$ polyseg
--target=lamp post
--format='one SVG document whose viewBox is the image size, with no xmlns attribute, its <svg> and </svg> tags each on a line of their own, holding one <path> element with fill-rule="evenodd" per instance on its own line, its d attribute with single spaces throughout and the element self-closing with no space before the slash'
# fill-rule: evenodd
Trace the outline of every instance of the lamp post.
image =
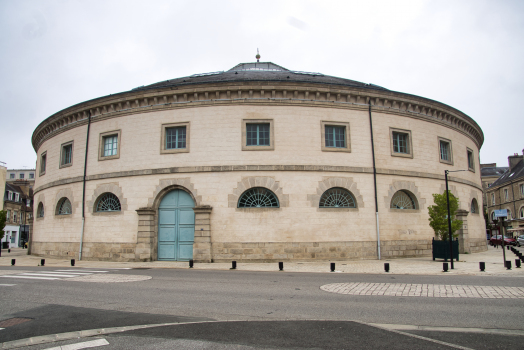
<svg viewBox="0 0 524 350">
<path fill-rule="evenodd" d="M 451 269 L 454 269 L 453 254 L 453 245 L 452 234 L 451 221 L 450 208 L 449 199 L 448 178 L 448 173 L 452 172 L 456 172 L 467 171 L 465 170 L 459 170 L 453 171 L 445 170 L 445 184 L 446 188 L 447 206 L 447 210 L 448 216 L 447 214 L 448 224 L 448 235 L 450 243 L 450 251 Z"/>
</svg>

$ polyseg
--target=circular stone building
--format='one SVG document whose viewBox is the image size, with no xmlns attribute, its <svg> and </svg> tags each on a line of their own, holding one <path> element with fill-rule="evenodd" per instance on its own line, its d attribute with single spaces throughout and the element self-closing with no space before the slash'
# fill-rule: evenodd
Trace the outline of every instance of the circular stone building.
<svg viewBox="0 0 524 350">
<path fill-rule="evenodd" d="M 479 150 L 483 142 L 482 130 L 473 119 L 458 110 L 437 101 L 394 91 L 378 86 L 316 73 L 293 71 L 269 62 L 240 64 L 229 70 L 169 80 L 80 103 L 60 111 L 43 121 L 34 131 L 32 142 L 37 155 L 34 220 L 30 246 L 33 254 L 45 256 L 78 257 L 88 260 L 141 261 L 161 260 L 230 261 L 325 260 L 430 255 L 433 232 L 428 223 L 428 206 L 433 203 L 432 194 L 444 192 L 444 170 L 467 170 L 451 174 L 449 188 L 460 200 L 459 218 L 465 222 L 459 240 L 461 251 L 475 252 L 486 249 L 484 217 L 480 214 L 482 191 L 479 167 Z"/>
</svg>

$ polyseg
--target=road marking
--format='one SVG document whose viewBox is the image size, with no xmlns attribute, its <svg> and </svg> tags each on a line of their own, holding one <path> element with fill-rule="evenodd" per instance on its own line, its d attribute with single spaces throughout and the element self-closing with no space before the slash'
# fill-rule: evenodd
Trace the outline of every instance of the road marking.
<svg viewBox="0 0 524 350">
<path fill-rule="evenodd" d="M 55 273 L 49 272 L 51 273 L 24 273 L 20 275 L 35 276 L 41 276 L 58 277 L 62 277 L 66 278 L 71 277 L 78 277 L 80 276 L 69 274 L 65 274 Z"/>
<path fill-rule="evenodd" d="M 413 284 L 405 283 L 366 283 L 356 282 L 354 283 L 336 283 L 324 285 L 320 287 L 321 290 L 329 292 L 348 295 L 371 296 L 391 296 L 414 297 L 429 297 L 464 298 L 486 298 L 509 299 L 520 299 L 524 298 L 524 287 L 486 286 L 464 285 Z"/>
<path fill-rule="evenodd" d="M 54 271 L 61 272 L 81 272 L 98 273 L 106 273 L 109 271 L 96 271 L 80 270 L 56 270 Z"/>
<path fill-rule="evenodd" d="M 368 323 L 368 325 L 382 328 L 387 329 L 391 329 L 403 331 L 424 331 L 447 332 L 470 333 L 492 334 L 497 335 L 513 335 L 524 336 L 524 330 L 500 329 L 470 328 L 431 326 L 401 325 L 403 324 L 382 324 Z"/>
<path fill-rule="evenodd" d="M 105 339 L 100 339 L 92 341 L 91 341 L 73 344 L 50 348 L 44 349 L 45 350 L 76 350 L 95 347 L 107 345 L 109 345 L 109 342 Z"/>
<path fill-rule="evenodd" d="M 17 284 L 0 284 L 0 286 L 14 286 Z"/>
<path fill-rule="evenodd" d="M 93 273 L 91 272 L 73 272 L 65 270 L 56 270 L 50 273 L 60 272 L 58 273 L 64 273 L 64 272 L 68 274 L 79 275 L 90 275 Z"/>
<path fill-rule="evenodd" d="M 62 278 L 50 277 L 41 277 L 31 276 L 13 275 L 2 275 L 4 276 L 0 276 L 2 278 L 15 278 L 30 279 L 34 279 L 51 280 L 59 280 Z"/>
</svg>

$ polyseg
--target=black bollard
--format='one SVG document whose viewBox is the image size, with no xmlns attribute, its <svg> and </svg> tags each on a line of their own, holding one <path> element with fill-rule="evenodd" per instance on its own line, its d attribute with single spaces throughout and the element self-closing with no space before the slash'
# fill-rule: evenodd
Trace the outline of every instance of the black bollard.
<svg viewBox="0 0 524 350">
<path fill-rule="evenodd" d="M 75 259 L 71 259 L 71 266 L 74 267 L 75 265 Z"/>
<path fill-rule="evenodd" d="M 331 272 L 335 272 L 335 263 L 330 263 L 330 270 Z"/>
<path fill-rule="evenodd" d="M 510 246 L 507 246 L 507 250 L 510 250 Z"/>
<path fill-rule="evenodd" d="M 11 266 L 14 266 L 16 261 L 16 259 L 11 259 Z"/>
<path fill-rule="evenodd" d="M 511 261 L 506 261 L 506 268 L 507 270 L 511 270 Z"/>
<path fill-rule="evenodd" d="M 40 266 L 44 266 L 45 264 L 45 259 L 41 259 L 41 261 Z"/>
<path fill-rule="evenodd" d="M 9 249 L 11 248 L 8 248 L 8 252 L 9 254 L 11 250 Z"/>
<path fill-rule="evenodd" d="M 236 261 L 232 261 L 232 265 L 231 269 L 233 270 L 236 269 L 237 265 L 237 262 Z"/>
<path fill-rule="evenodd" d="M 279 271 L 283 271 L 284 266 L 283 263 L 284 262 L 280 262 L 278 263 L 279 269 Z"/>
<path fill-rule="evenodd" d="M 192 259 L 190 260 L 189 261 L 189 268 L 193 268 L 194 262 Z"/>
<path fill-rule="evenodd" d="M 390 268 L 390 267 L 389 263 L 384 263 L 384 268 L 385 272 L 389 272 Z"/>
<path fill-rule="evenodd" d="M 443 264 L 443 272 L 448 272 L 448 263 L 446 262 L 444 263 Z"/>
<path fill-rule="evenodd" d="M 485 270 L 485 262 L 479 262 L 479 267 L 481 272 L 484 272 Z"/>
<path fill-rule="evenodd" d="M 521 268 L 521 261 L 519 259 L 515 259 L 515 264 L 516 268 Z"/>
</svg>

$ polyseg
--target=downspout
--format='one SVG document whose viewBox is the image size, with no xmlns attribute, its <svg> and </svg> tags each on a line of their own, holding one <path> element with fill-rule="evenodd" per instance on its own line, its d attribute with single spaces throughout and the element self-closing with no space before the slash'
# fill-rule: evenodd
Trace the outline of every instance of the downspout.
<svg viewBox="0 0 524 350">
<path fill-rule="evenodd" d="M 85 201 L 86 179 L 86 174 L 87 166 L 88 152 L 89 138 L 91 119 L 91 113 L 92 112 L 88 111 L 88 121 L 86 141 L 85 158 L 84 166 L 83 183 L 82 209 L 82 224 L 80 241 L 79 254 L 79 260 L 82 260 L 82 250 L 84 233 L 85 221 Z"/>
<path fill-rule="evenodd" d="M 374 146 L 373 129 L 372 122 L 371 101 L 370 97 L 368 102 L 369 106 L 369 116 L 370 126 L 371 140 L 372 154 L 373 166 L 374 188 L 375 201 L 376 217 L 377 243 L 378 260 L 381 260 L 380 238 L 379 219 L 377 192 L 376 170 L 375 157 Z"/>
</svg>

